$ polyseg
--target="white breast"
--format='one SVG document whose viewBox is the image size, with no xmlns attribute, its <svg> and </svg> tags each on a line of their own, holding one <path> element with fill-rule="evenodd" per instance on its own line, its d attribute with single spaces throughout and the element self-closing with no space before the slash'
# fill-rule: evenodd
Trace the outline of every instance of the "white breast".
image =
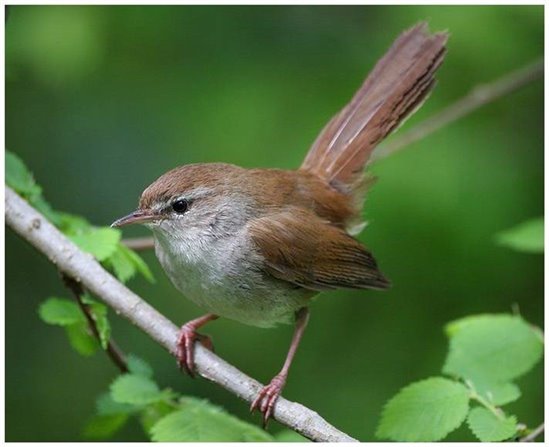
<svg viewBox="0 0 549 447">
<path fill-rule="evenodd" d="M 224 238 L 211 238 L 191 230 L 182 238 L 175 240 L 165 231 L 156 231 L 152 228 L 155 234 L 155 251 L 160 262 L 175 287 L 195 303 L 209 312 L 254 326 L 267 327 L 280 323 L 292 322 L 295 311 L 307 304 L 311 293 L 285 282 L 266 276 L 260 268 L 262 262 L 244 233 Z"/>
</svg>

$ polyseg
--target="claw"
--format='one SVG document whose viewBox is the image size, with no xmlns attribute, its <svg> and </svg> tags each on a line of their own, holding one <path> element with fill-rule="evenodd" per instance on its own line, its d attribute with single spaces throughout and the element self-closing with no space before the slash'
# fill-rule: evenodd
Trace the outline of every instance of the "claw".
<svg viewBox="0 0 549 447">
<path fill-rule="evenodd" d="M 177 359 L 179 368 L 186 371 L 191 377 L 194 377 L 194 371 L 193 346 L 194 342 L 197 337 L 193 326 L 183 325 L 180 330 L 177 345 Z"/>
<path fill-rule="evenodd" d="M 275 404 L 285 384 L 286 379 L 285 375 L 281 375 L 279 374 L 273 378 L 269 385 L 262 388 L 253 402 L 250 407 L 250 411 L 259 410 L 263 415 L 263 427 L 266 428 L 269 420 L 272 416 Z"/>
<path fill-rule="evenodd" d="M 198 341 L 204 345 L 208 349 L 213 350 L 213 345 L 210 337 L 196 333 L 195 325 L 187 323 L 181 327 L 177 344 L 177 351 L 176 355 L 179 368 L 186 371 L 191 377 L 195 378 L 194 347 L 194 342 Z"/>
</svg>

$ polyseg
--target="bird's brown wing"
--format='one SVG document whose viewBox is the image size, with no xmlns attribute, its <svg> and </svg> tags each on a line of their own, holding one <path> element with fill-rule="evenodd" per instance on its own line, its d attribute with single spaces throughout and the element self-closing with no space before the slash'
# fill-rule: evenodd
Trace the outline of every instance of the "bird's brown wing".
<svg viewBox="0 0 549 447">
<path fill-rule="evenodd" d="M 341 288 L 362 289 L 362 288 L 385 289 L 391 284 L 381 273 L 373 256 L 358 242 L 342 230 L 331 225 L 311 212 L 300 208 L 289 208 L 280 212 L 252 220 L 248 225 L 249 234 L 261 255 L 265 258 L 265 271 L 275 277 L 308 289 L 318 291 Z"/>
</svg>

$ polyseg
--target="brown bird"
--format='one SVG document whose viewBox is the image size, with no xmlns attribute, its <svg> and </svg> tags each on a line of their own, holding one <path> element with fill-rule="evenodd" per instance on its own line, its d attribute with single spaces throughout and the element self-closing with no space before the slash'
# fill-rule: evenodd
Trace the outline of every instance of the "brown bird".
<svg viewBox="0 0 549 447">
<path fill-rule="evenodd" d="M 246 169 L 223 163 L 195 164 L 178 167 L 161 176 L 143 192 L 137 210 L 113 223 L 113 227 L 142 222 L 154 232 L 156 255 L 177 290 L 210 313 L 182 325 L 178 342 L 178 363 L 192 375 L 194 370 L 193 347 L 196 340 L 211 348 L 211 340 L 195 331 L 209 321 L 223 317 L 259 327 L 269 327 L 296 319 L 295 330 L 286 360 L 280 372 L 260 391 L 250 408 L 260 410 L 266 423 L 285 384 L 289 368 L 308 321 L 311 298 L 322 291 L 336 289 L 386 289 L 391 285 L 380 271 L 372 254 L 354 237 L 364 226 L 360 216 L 365 193 L 372 179 L 363 173 L 375 146 L 421 105 L 435 84 L 434 75 L 445 55 L 446 33 L 429 34 L 425 23 L 421 23 L 401 34 L 378 63 L 349 103 L 329 121 L 310 149 L 301 167 L 295 171 L 271 169 Z"/>
</svg>

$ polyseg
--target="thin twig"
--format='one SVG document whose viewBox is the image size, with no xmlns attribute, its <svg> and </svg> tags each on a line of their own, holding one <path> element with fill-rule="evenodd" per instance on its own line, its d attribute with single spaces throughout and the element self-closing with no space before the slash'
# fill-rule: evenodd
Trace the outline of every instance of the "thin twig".
<svg viewBox="0 0 549 447">
<path fill-rule="evenodd" d="M 122 243 L 131 249 L 137 251 L 141 251 L 155 248 L 154 247 L 154 237 L 139 237 L 137 238 L 132 238 L 122 239 Z"/>
<path fill-rule="evenodd" d="M 533 442 L 540 434 L 544 432 L 544 423 L 541 423 L 540 425 L 533 430 L 527 435 L 519 439 L 519 442 Z"/>
<path fill-rule="evenodd" d="M 83 301 L 82 297 L 84 294 L 84 289 L 81 284 L 72 278 L 62 273 L 62 278 L 65 285 L 73 294 L 75 298 L 86 318 L 90 329 L 98 342 L 101 342 L 100 334 L 95 320 L 88 305 Z M 129 372 L 129 369 L 124 354 L 115 341 L 111 337 L 108 342 L 106 352 L 109 357 L 118 369 L 123 373 Z"/>
<path fill-rule="evenodd" d="M 171 322 L 109 273 L 89 254 L 83 252 L 60 232 L 38 212 L 10 188 L 5 188 L 5 211 L 6 223 L 18 234 L 45 255 L 60 271 L 73 278 L 77 278 L 84 287 L 138 327 L 175 356 L 178 328 Z M 216 383 L 244 400 L 251 402 L 263 386 L 259 382 L 241 372 L 199 344 L 195 345 L 195 361 L 197 372 L 202 376 Z M 289 401 L 280 397 L 274 409 L 274 418 L 283 424 L 314 441 L 330 442 L 343 441 L 352 442 L 356 440 L 331 425 L 315 412 L 300 404 Z"/>
<path fill-rule="evenodd" d="M 538 60 L 530 65 L 523 67 L 487 84 L 476 86 L 465 96 L 419 124 L 408 131 L 403 133 L 386 143 L 379 146 L 372 155 L 372 161 L 380 160 L 409 145 L 424 138 L 444 126 L 468 114 L 484 105 L 512 92 L 526 85 L 535 80 L 543 78 L 544 65 L 543 60 Z"/>
</svg>

